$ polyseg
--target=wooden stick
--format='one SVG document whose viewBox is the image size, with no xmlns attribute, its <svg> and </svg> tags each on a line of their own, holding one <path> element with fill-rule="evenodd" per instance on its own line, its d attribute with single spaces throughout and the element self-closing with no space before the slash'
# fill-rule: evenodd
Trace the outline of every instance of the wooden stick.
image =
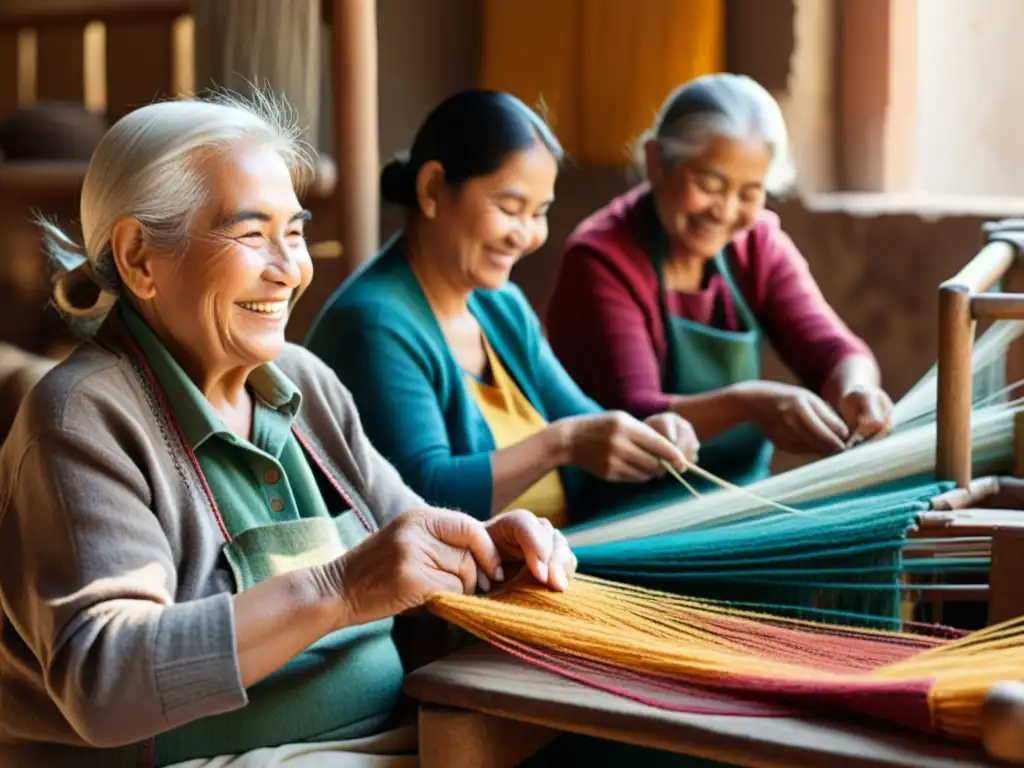
<svg viewBox="0 0 1024 768">
<path fill-rule="evenodd" d="M 984 246 L 980 252 L 952 278 L 946 284 L 959 286 L 969 292 L 978 293 L 986 291 L 1005 276 L 1007 272 L 1013 264 L 1017 254 L 1015 247 L 1009 243 L 1000 241 L 995 241 Z"/>
<path fill-rule="evenodd" d="M 971 406 L 973 382 L 972 358 L 974 325 L 970 312 L 971 292 L 964 284 L 950 281 L 939 287 L 939 343 L 937 409 L 936 472 L 939 480 L 951 480 L 964 488 L 970 483 L 972 470 L 971 431 Z"/>
</svg>

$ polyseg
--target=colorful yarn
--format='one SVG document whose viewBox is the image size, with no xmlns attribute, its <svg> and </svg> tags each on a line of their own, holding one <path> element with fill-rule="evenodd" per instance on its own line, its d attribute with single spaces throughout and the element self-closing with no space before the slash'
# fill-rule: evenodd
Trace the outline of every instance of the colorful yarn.
<svg viewBox="0 0 1024 768">
<path fill-rule="evenodd" d="M 861 712 L 905 727 L 973 741 L 980 739 L 980 708 L 986 692 L 997 682 L 1018 677 L 1024 666 L 1024 618 L 954 639 L 850 627 L 845 628 L 747 611 L 710 601 L 698 600 L 582 576 L 564 593 L 553 592 L 525 580 L 514 580 L 509 586 L 489 596 L 438 595 L 430 605 L 431 612 L 502 649 L 559 674 L 666 709 L 693 711 L 684 699 L 695 691 L 747 698 L 746 713 L 760 716 L 782 714 L 804 707 Z M 724 699 L 722 710 L 737 714 Z"/>
<path fill-rule="evenodd" d="M 954 486 L 915 478 L 796 506 L 802 515 L 770 511 L 755 518 L 639 539 L 574 547 L 581 573 L 680 594 L 740 604 L 752 609 L 826 621 L 864 624 L 895 629 L 900 627 L 901 579 L 904 573 L 901 551 L 919 513 L 929 508 L 930 499 Z"/>
</svg>

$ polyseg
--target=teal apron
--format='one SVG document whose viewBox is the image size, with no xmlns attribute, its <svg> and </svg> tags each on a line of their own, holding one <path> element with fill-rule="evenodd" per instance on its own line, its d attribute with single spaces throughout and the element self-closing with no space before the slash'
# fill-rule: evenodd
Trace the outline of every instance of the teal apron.
<svg viewBox="0 0 1024 768">
<path fill-rule="evenodd" d="M 652 244 L 651 258 L 659 280 L 659 298 L 668 353 L 662 369 L 662 391 L 677 395 L 699 395 L 740 383 L 760 379 L 762 335 L 754 315 L 733 279 L 725 250 L 718 253 L 706 268 L 721 275 L 729 291 L 744 331 L 724 331 L 669 314 L 663 278 L 663 269 L 667 254 L 667 238 L 652 206 L 651 215 Z M 752 423 L 743 423 L 709 440 L 701 439 L 698 466 L 736 485 L 746 485 L 768 477 L 774 450 L 772 445 Z M 698 478 L 687 479 L 704 489 L 709 485 Z"/>
<path fill-rule="evenodd" d="M 210 754 L 229 755 L 294 741 L 295 732 L 311 734 L 303 741 L 310 743 L 360 738 L 369 730 L 386 738 L 392 715 L 400 698 L 402 679 L 401 662 L 391 636 L 393 620 L 389 619 L 336 631 L 318 641 L 280 669 L 249 689 L 249 703 L 243 708 L 188 723 L 157 737 L 157 765 L 167 765 Z M 348 551 L 370 535 L 351 509 L 335 517 L 310 517 L 256 528 L 237 535 L 223 550 L 238 593 L 281 573 L 325 563 Z M 337 708 L 351 702 L 360 702 L 359 706 L 369 712 L 389 712 L 387 717 L 378 716 L 337 729 Z M 415 751 L 415 740 L 408 747 Z"/>
</svg>

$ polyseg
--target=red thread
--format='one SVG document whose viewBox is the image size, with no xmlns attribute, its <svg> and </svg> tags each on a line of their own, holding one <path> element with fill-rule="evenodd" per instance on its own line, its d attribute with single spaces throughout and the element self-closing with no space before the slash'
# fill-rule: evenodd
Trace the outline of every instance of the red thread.
<svg viewBox="0 0 1024 768">
<path fill-rule="evenodd" d="M 144 356 L 132 337 L 125 329 L 120 329 L 146 378 L 148 383 L 157 399 L 160 408 L 165 418 L 174 430 L 194 469 L 197 474 L 202 488 L 209 502 L 221 532 L 227 542 L 231 544 L 232 540 L 222 517 L 217 504 L 196 456 L 187 442 L 181 429 L 170 408 L 155 376 L 149 367 Z"/>
<path fill-rule="evenodd" d="M 292 430 L 309 455 L 321 470 L 331 484 L 356 515 L 368 532 L 373 533 L 374 529 L 362 514 L 341 485 L 314 449 L 310 441 L 293 422 Z"/>
</svg>

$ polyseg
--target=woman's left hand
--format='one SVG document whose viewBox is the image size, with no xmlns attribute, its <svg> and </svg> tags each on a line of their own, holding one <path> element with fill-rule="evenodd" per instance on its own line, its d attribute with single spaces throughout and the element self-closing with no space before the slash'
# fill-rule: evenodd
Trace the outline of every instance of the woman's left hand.
<svg viewBox="0 0 1024 768">
<path fill-rule="evenodd" d="M 838 405 L 839 414 L 851 431 L 851 442 L 858 442 L 884 436 L 892 429 L 891 419 L 893 404 L 887 393 L 880 387 L 868 385 L 856 385 L 841 395 Z"/>
<path fill-rule="evenodd" d="M 485 526 L 504 562 L 523 562 L 538 582 L 556 591 L 563 591 L 568 588 L 570 580 L 576 572 L 577 560 L 563 535 L 547 519 L 541 518 L 526 510 L 519 509 L 504 513 L 488 521 Z"/>
</svg>

